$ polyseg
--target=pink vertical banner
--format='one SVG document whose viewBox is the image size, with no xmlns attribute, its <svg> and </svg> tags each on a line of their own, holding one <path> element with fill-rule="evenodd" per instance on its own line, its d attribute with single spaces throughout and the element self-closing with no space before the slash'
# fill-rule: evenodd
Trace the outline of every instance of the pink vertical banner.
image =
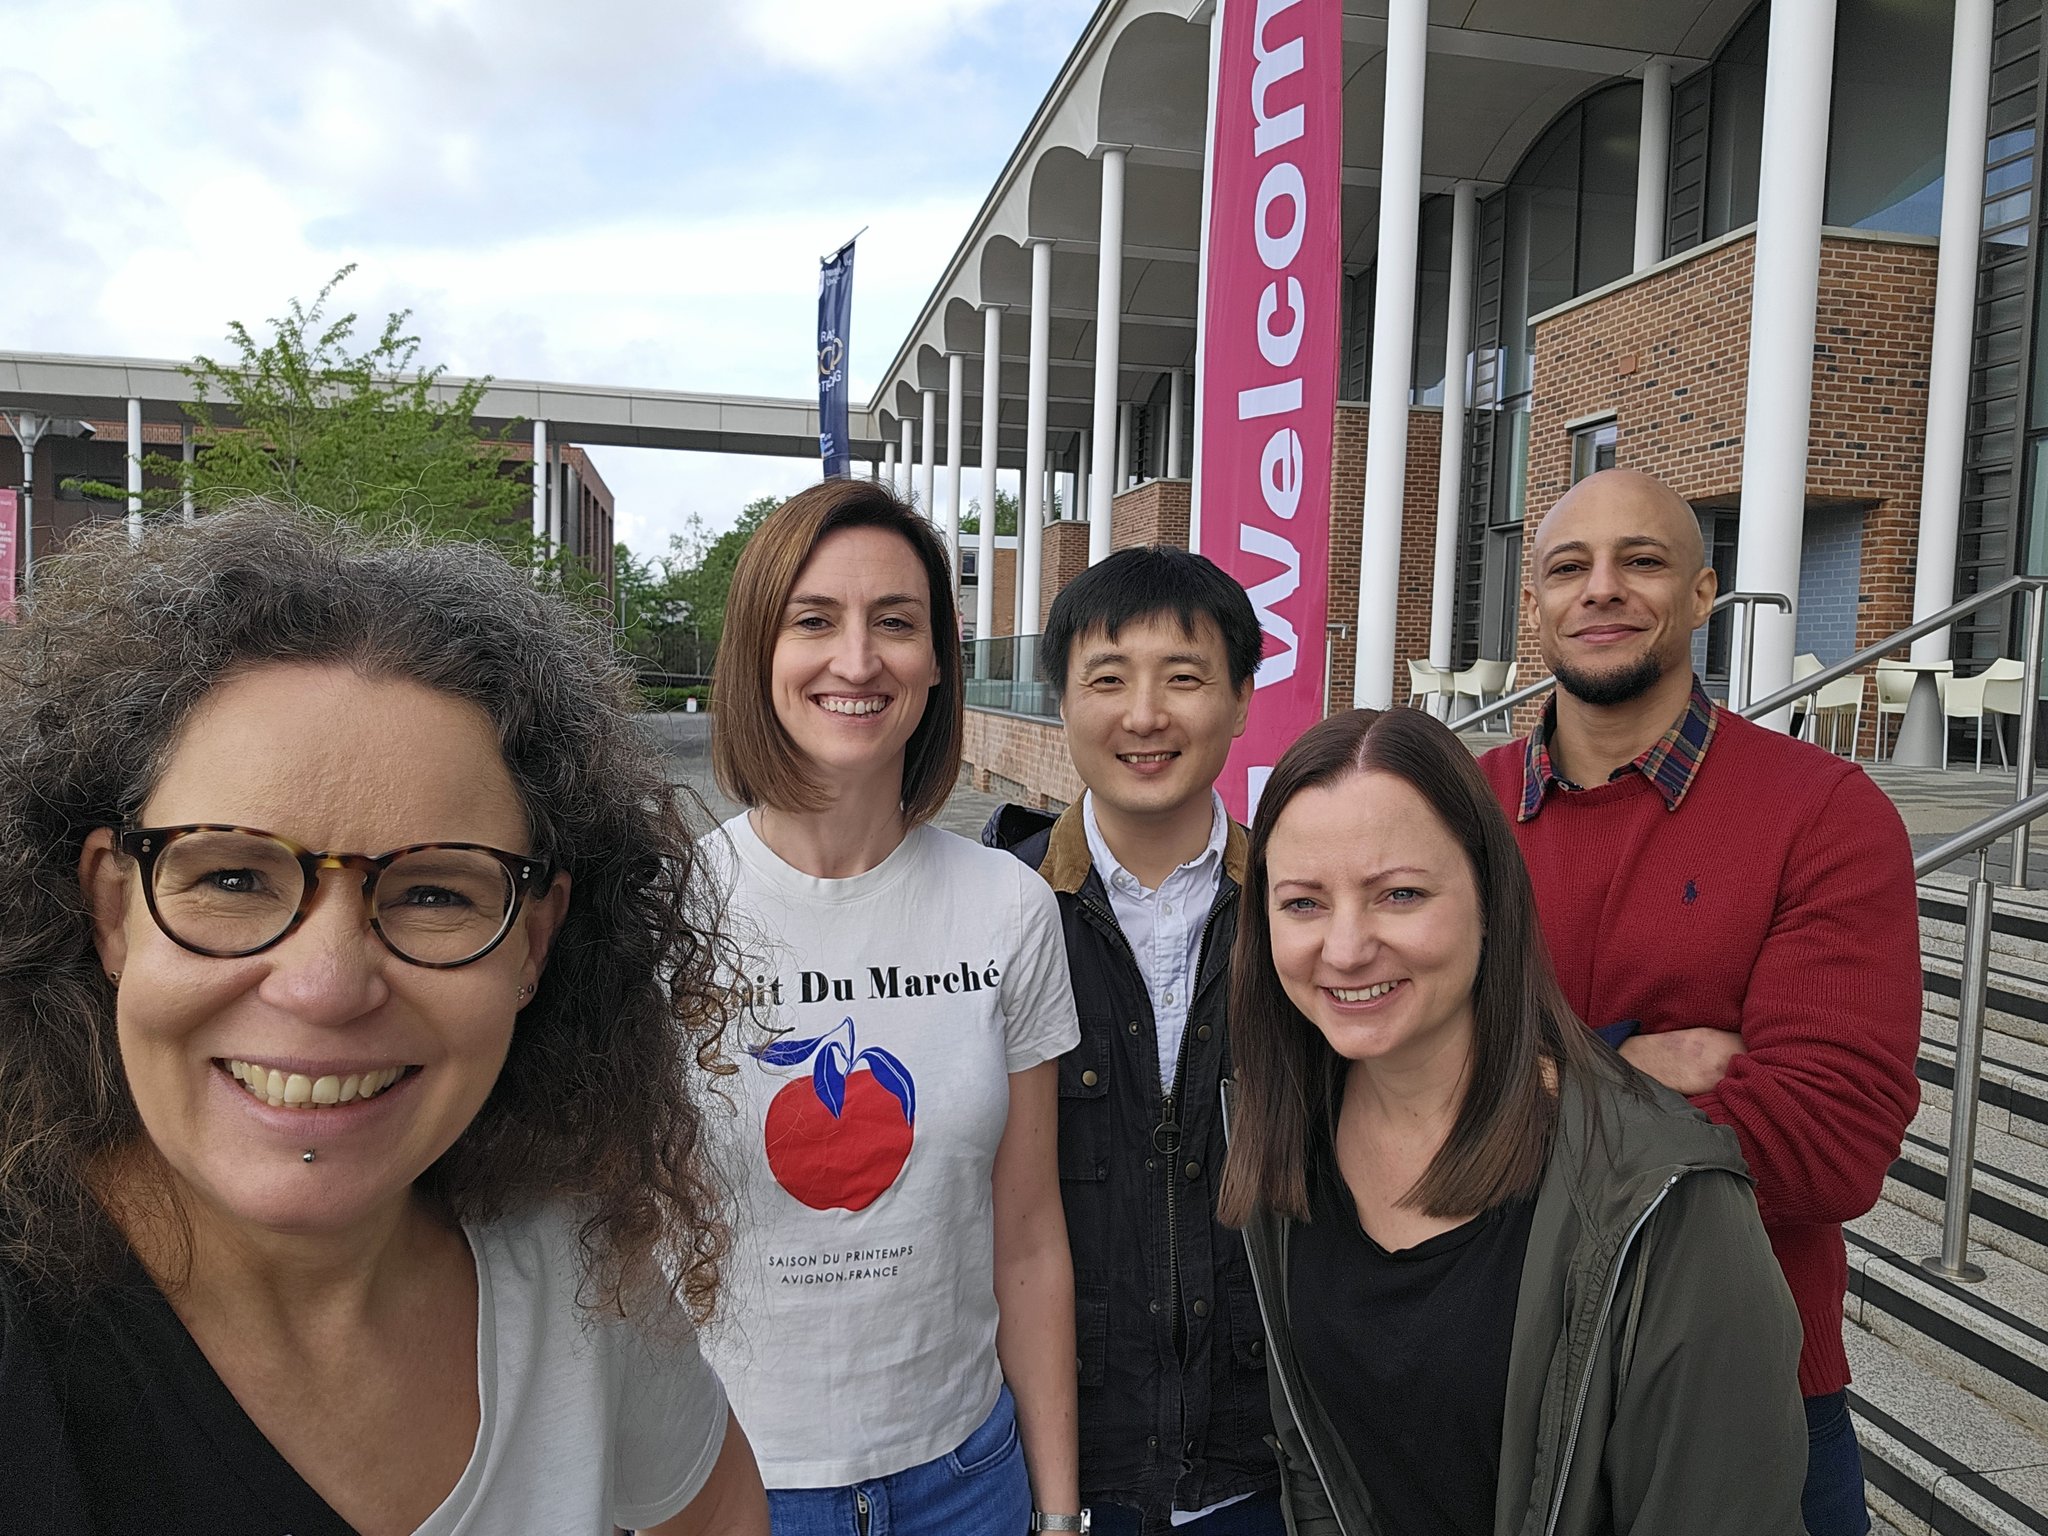
<svg viewBox="0 0 2048 1536">
<path fill-rule="evenodd" d="M 1216 20 L 1203 278 L 1199 445 L 1200 547 L 1249 591 L 1266 639 L 1247 730 L 1231 752 L 1219 789 L 1232 816 L 1249 821 L 1272 767 L 1290 743 L 1324 714 L 1331 473 L 1341 286 L 1342 0 L 1223 0 Z"/>
<path fill-rule="evenodd" d="M 16 573 L 19 511 L 19 492 L 0 489 L 0 622 L 13 622 L 15 618 L 17 577 Z"/>
</svg>

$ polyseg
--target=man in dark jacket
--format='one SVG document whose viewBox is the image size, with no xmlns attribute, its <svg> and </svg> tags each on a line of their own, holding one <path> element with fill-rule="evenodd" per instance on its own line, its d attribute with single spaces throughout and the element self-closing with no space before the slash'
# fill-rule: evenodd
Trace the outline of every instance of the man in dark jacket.
<svg viewBox="0 0 2048 1536">
<path fill-rule="evenodd" d="M 1082 1040 L 1060 1063 L 1059 1167 L 1075 1268 L 1083 1490 L 1098 1536 L 1281 1536 L 1262 1333 L 1242 1240 L 1212 1215 L 1225 1152 L 1218 1089 L 1230 1066 L 1224 1011 L 1247 837 L 1227 816 L 1213 786 L 1247 717 L 1262 637 L 1246 592 L 1207 559 L 1161 545 L 1122 550 L 1078 576 L 1055 599 L 1041 642 L 1041 670 L 1059 693 L 1070 753 L 1087 793 L 1057 818 L 1013 804 L 996 812 L 982 838 L 1035 866 L 1059 894 Z"/>
</svg>

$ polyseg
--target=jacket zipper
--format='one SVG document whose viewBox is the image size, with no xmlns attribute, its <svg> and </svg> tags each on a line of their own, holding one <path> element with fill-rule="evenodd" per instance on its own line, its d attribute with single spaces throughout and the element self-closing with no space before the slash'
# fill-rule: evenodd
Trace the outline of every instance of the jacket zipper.
<svg viewBox="0 0 2048 1536">
<path fill-rule="evenodd" d="M 1187 1017 L 1182 1033 L 1174 1071 L 1174 1080 L 1163 1096 L 1161 1124 L 1154 1141 L 1171 1125 L 1174 1132 L 1174 1158 L 1168 1161 L 1166 1187 L 1169 1247 L 1171 1315 L 1183 1355 L 1185 1351 L 1186 1330 L 1181 1313 L 1182 1282 L 1178 1251 L 1178 1176 L 1177 1155 L 1181 1144 L 1176 1109 L 1189 1052 L 1195 1001 L 1199 993 L 1214 925 L 1223 911 L 1235 898 L 1234 892 L 1226 900 L 1215 903 L 1203 927 L 1188 998 Z"/>
<path fill-rule="evenodd" d="M 1619 1287 L 1622 1272 L 1635 1240 L 1684 1173 L 1672 1174 L 1632 1224 L 1617 1253 L 1600 1310 L 1591 1337 L 1594 1343 L 1576 1394 L 1570 1427 L 1561 1460 L 1555 1475 L 1550 1511 L 1545 1527 L 1545 1536 L 1553 1536 L 1560 1516 L 1568 1479 L 1599 1354 L 1598 1340 L 1605 1331 Z"/>
<path fill-rule="evenodd" d="M 1329 1478 L 1317 1453 L 1314 1437 L 1300 1408 L 1288 1370 L 1277 1354 L 1269 1351 L 1269 1362 L 1278 1381 L 1290 1415 L 1294 1421 L 1319 1483 L 1326 1491 L 1334 1486 Z M 1250 1266 L 1255 1295 L 1262 1317 L 1271 1332 L 1271 1319 L 1282 1314 L 1276 1311 L 1270 1302 L 1260 1275 L 1261 1266 L 1255 1263 Z M 1332 1515 L 1342 1536 L 1349 1536 L 1332 1498 Z M 1284 1228 L 1275 1222 L 1275 1242 L 1284 1246 Z M 1282 1268 L 1285 1264 L 1284 1252 L 1278 1255 Z"/>
<path fill-rule="evenodd" d="M 1173 1084 L 1163 1086 L 1160 1121 L 1152 1133 L 1153 1146 L 1163 1155 L 1168 1232 L 1169 1283 L 1168 1314 L 1176 1355 L 1184 1361 L 1187 1335 L 1181 1314 L 1182 1283 L 1178 1249 L 1178 1153 L 1181 1145 L 1176 1100 L 1188 1057 L 1191 1030 L 1184 1026 L 1176 1059 Z M 1204 925 L 1190 988 L 1187 1015 L 1191 1022 L 1215 923 L 1238 894 L 1233 889 L 1225 900 L 1214 903 Z M 1084 897 L 1080 899 L 1084 909 L 1094 914 L 1120 942 L 1150 1000 L 1146 973 L 1112 911 Z M 1175 1454 L 1185 1460 L 1186 1428 L 1184 1414 Z M 1159 1021 L 1154 1017 L 1155 1037 Z"/>
</svg>

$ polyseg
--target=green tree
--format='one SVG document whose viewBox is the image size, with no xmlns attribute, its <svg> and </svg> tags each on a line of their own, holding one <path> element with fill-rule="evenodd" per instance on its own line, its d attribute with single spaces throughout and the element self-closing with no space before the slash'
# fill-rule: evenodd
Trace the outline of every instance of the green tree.
<svg viewBox="0 0 2048 1536">
<path fill-rule="evenodd" d="M 1015 535 L 1019 531 L 1021 512 L 1018 497 L 999 487 L 997 491 L 997 514 L 995 532 L 999 535 Z M 979 533 L 979 501 L 968 501 L 959 525 L 962 535 Z M 1063 516 L 1062 499 L 1056 494 L 1046 512 L 1048 519 L 1057 520 Z"/>
<path fill-rule="evenodd" d="M 506 474 L 507 443 L 479 433 L 472 422 L 489 380 L 475 378 L 456 391 L 442 383 L 443 367 L 419 367 L 420 337 L 409 332 L 410 310 L 390 314 L 373 341 L 357 350 L 355 312 L 327 317 L 334 291 L 355 269 L 347 265 L 306 305 L 294 298 L 263 339 L 238 320 L 228 326 L 232 359 L 197 358 L 183 369 L 196 395 L 184 408 L 193 424 L 198 454 L 191 465 L 155 453 L 144 457 L 145 474 L 158 485 L 145 504 L 167 507 L 187 491 L 204 510 L 255 497 L 308 505 L 376 527 L 405 524 L 440 537 L 487 541 L 523 558 L 531 552 L 529 480 Z M 127 493 L 118 487 L 88 485 L 88 493 L 118 499 Z M 565 583 L 581 586 L 580 573 L 564 573 Z"/>
<path fill-rule="evenodd" d="M 692 633 L 714 642 L 722 631 L 730 584 L 741 552 L 763 521 L 786 498 L 766 495 L 745 506 L 732 528 L 708 540 L 703 535 L 701 521 L 693 517 L 690 531 L 670 540 L 676 568 L 675 593 Z"/>
<path fill-rule="evenodd" d="M 999 487 L 996 493 L 996 518 L 995 531 L 997 535 L 1016 535 L 1019 526 L 1020 510 L 1017 496 Z M 959 523 L 959 529 L 962 534 L 979 534 L 980 502 L 976 500 L 968 502 Z"/>
<path fill-rule="evenodd" d="M 714 537 L 709 534 L 700 515 L 692 514 L 682 531 L 671 536 L 664 554 L 644 561 L 620 545 L 614 570 L 619 589 L 619 629 L 623 646 L 652 670 L 681 674 L 708 673 L 722 630 L 731 581 L 742 549 L 767 515 L 785 498 L 767 495 L 745 506 L 732 528 Z"/>
</svg>

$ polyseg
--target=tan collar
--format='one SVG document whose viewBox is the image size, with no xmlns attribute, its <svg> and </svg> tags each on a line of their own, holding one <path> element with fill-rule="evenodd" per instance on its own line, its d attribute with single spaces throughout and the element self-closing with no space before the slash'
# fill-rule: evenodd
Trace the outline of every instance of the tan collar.
<svg viewBox="0 0 2048 1536">
<path fill-rule="evenodd" d="M 1076 799 L 1057 819 L 1051 829 L 1046 853 L 1038 872 L 1056 892 L 1077 895 L 1092 866 L 1081 801 Z M 1240 888 L 1244 885 L 1248 863 L 1248 833 L 1233 818 L 1228 825 L 1223 857 L 1223 872 Z"/>
</svg>

